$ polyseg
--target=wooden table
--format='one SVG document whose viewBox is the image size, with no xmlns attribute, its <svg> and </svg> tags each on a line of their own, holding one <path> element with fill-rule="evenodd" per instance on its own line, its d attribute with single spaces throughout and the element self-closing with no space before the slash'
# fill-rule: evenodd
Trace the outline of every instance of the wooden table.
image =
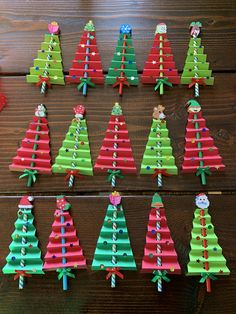
<svg viewBox="0 0 236 314">
<path fill-rule="evenodd" d="M 18 180 L 17 174 L 9 171 L 8 166 L 30 122 L 36 104 L 44 102 L 47 107 L 51 136 L 52 157 L 54 161 L 71 119 L 73 106 L 78 103 L 84 103 L 87 109 L 87 116 L 93 162 L 95 161 L 106 130 L 112 106 L 117 100 L 121 103 L 131 139 L 136 164 L 139 169 L 150 127 L 152 109 L 157 103 L 166 105 L 167 119 L 177 164 L 180 170 L 183 157 L 185 126 L 187 115 L 184 105 L 194 94 L 185 86 L 177 86 L 170 90 L 161 98 L 153 93 L 153 86 L 130 87 L 121 99 L 111 86 L 100 86 L 90 92 L 86 99 L 78 93 L 74 85 L 54 86 L 45 99 L 35 86 L 26 83 L 25 76 L 33 62 L 49 21 L 56 20 L 61 28 L 61 42 L 65 73 L 69 69 L 85 23 L 91 18 L 96 25 L 98 46 L 106 74 L 116 45 L 120 24 L 129 22 L 133 29 L 133 42 L 136 52 L 138 68 L 140 74 L 150 49 L 156 24 L 163 21 L 168 25 L 168 36 L 171 41 L 178 69 L 182 71 L 189 40 L 188 27 L 191 21 L 200 20 L 203 24 L 203 42 L 215 79 L 215 86 L 201 89 L 201 102 L 205 118 L 226 165 L 226 173 L 209 176 L 207 187 L 202 187 L 195 175 L 179 175 L 166 180 L 162 194 L 170 227 L 183 272 L 183 276 L 173 276 L 172 282 L 164 286 L 164 293 L 158 295 L 149 275 L 138 272 L 125 272 L 125 278 L 113 291 L 104 277 L 104 272 L 91 272 L 90 268 L 96 243 L 108 203 L 107 198 L 110 188 L 104 176 L 96 176 L 77 183 L 73 190 L 68 189 L 62 176 L 41 176 L 30 192 L 35 196 L 34 209 L 40 245 L 45 255 L 55 208 L 55 195 L 65 193 L 72 205 L 72 213 L 81 243 L 88 261 L 89 271 L 77 271 L 76 280 L 70 280 L 70 291 L 63 292 L 54 272 L 32 277 L 23 291 L 19 291 L 13 277 L 0 275 L 0 313 L 181 313 L 235 313 L 236 271 L 235 249 L 236 155 L 235 141 L 236 137 L 236 89 L 236 6 L 233 0 L 196 0 L 192 2 L 186 0 L 144 1 L 78 1 L 72 0 L 38 1 L 0 0 L 1 28 L 0 43 L 1 65 L 1 90 L 8 95 L 9 104 L 0 114 L 0 204 L 1 211 L 0 228 L 0 268 L 4 266 L 20 196 L 27 192 L 24 182 Z M 204 285 L 199 284 L 197 278 L 185 277 L 193 215 L 195 194 L 202 191 L 209 192 L 210 209 L 214 225 L 231 273 L 229 277 L 223 276 L 213 284 L 212 294 L 206 294 Z M 145 176 L 127 177 L 118 186 L 124 197 L 123 202 L 130 236 L 137 264 L 140 269 L 152 193 L 156 190 L 156 184 Z"/>
</svg>

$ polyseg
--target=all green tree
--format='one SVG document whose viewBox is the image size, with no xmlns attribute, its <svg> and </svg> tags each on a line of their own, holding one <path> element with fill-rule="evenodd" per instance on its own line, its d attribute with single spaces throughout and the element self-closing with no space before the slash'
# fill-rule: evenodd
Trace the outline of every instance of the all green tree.
<svg viewBox="0 0 236 314">
<path fill-rule="evenodd" d="M 120 28 L 120 33 L 118 41 L 115 52 L 108 71 L 105 82 L 114 86 L 112 87 L 118 87 L 119 91 L 119 95 L 123 95 L 123 87 L 125 86 L 129 87 L 131 85 L 137 86 L 139 82 L 136 62 L 135 55 L 135 51 L 133 47 L 132 38 L 132 30 L 129 24 L 123 24 Z"/>
<path fill-rule="evenodd" d="M 118 192 L 114 192 L 109 196 L 110 203 L 108 206 L 107 211 L 102 228 L 101 229 L 94 255 L 94 258 L 92 264 L 92 270 L 99 270 L 108 271 L 106 279 L 111 279 L 111 287 L 115 289 L 116 283 L 116 278 L 117 276 L 123 280 L 124 276 L 121 272 L 121 270 L 136 270 L 136 265 L 133 254 L 131 246 L 125 219 L 123 208 L 121 204 L 121 197 Z"/>
<path fill-rule="evenodd" d="M 216 275 L 229 275 L 230 271 L 226 265 L 226 260 L 222 253 L 222 249 L 218 243 L 218 238 L 215 233 L 214 227 L 211 221 L 211 217 L 208 211 L 209 204 L 209 200 L 205 194 L 201 193 L 202 194 L 197 195 L 195 200 L 197 208 L 195 209 L 193 222 L 193 226 L 191 234 L 190 248 L 188 268 L 188 275 L 193 276 L 201 276 L 200 283 L 206 283 L 207 292 L 211 292 L 211 280 L 215 280 L 217 279 Z"/>
<path fill-rule="evenodd" d="M 158 187 L 163 187 L 163 176 L 177 175 L 178 171 L 175 163 L 175 159 L 173 153 L 169 136 L 169 132 L 166 125 L 165 115 L 164 113 L 165 107 L 161 105 L 157 105 L 159 106 L 154 108 L 153 116 L 153 120 L 148 140 L 141 164 L 140 174 L 147 174 L 152 175 L 152 178 L 156 180 Z"/>
<path fill-rule="evenodd" d="M 93 176 L 93 169 L 91 160 L 91 156 L 89 143 L 87 125 L 86 120 L 84 116 L 85 114 L 85 106 L 79 105 L 74 108 L 75 117 L 72 121 L 68 131 L 57 156 L 55 162 L 52 167 L 53 173 L 66 173 L 66 180 L 68 181 L 69 187 L 73 186 L 75 178 L 81 178 L 81 175 L 86 175 Z"/>
<path fill-rule="evenodd" d="M 34 225 L 34 217 L 32 211 L 33 206 L 31 203 L 33 200 L 33 198 L 27 195 L 22 197 L 20 202 L 18 206 L 19 209 L 17 215 L 18 215 L 17 219 L 15 223 L 15 229 L 12 235 L 12 241 L 9 247 L 10 251 L 9 255 L 6 258 L 7 263 L 2 270 L 4 274 L 14 274 L 14 280 L 19 279 L 19 289 L 24 289 L 24 284 L 25 278 L 37 274 L 44 274 L 43 269 L 42 271 L 43 262 L 41 258 L 41 252 L 38 246 L 38 240 L 36 234 L 36 229 Z"/>
<path fill-rule="evenodd" d="M 201 22 L 192 22 L 190 25 L 190 35 L 193 37 L 190 39 L 188 52 L 183 71 L 181 78 L 181 84 L 188 84 L 189 88 L 194 87 L 195 89 L 195 97 L 199 97 L 200 93 L 199 90 L 199 85 L 214 85 L 214 78 L 211 76 L 213 71 L 209 69 L 209 62 L 207 62 L 207 56 L 204 52 L 204 48 L 201 43 L 201 38 L 199 38 L 202 26 Z"/>
<path fill-rule="evenodd" d="M 26 76 L 27 82 L 30 83 L 34 83 L 41 88 L 41 93 L 45 94 L 48 88 L 50 88 L 52 84 L 63 85 L 65 84 L 64 80 L 63 67 L 61 53 L 59 34 L 59 26 L 57 22 L 52 22 L 48 25 L 49 35 L 47 32 L 44 37 L 44 42 L 42 43 L 36 59 L 34 59 L 34 65 L 30 69 L 30 74 Z"/>
</svg>

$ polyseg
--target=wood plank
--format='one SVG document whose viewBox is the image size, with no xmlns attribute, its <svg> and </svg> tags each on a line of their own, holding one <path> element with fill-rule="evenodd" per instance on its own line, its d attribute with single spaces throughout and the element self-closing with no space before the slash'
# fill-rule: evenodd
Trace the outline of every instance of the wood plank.
<svg viewBox="0 0 236 314">
<path fill-rule="evenodd" d="M 104 70 L 107 71 L 113 54 L 118 37 L 119 28 L 122 23 L 130 23 L 133 28 L 133 41 L 137 56 L 138 70 L 142 69 L 152 44 L 156 24 L 163 21 L 168 25 L 169 35 L 178 69 L 182 70 L 186 55 L 189 39 L 188 28 L 191 21 L 198 19 L 203 22 L 203 42 L 210 66 L 214 71 L 223 70 L 236 70 L 236 60 L 233 55 L 236 48 L 236 9 L 235 4 L 230 0 L 222 2 L 212 0 L 208 1 L 200 0 L 194 1 L 194 14 L 192 4 L 187 0 L 181 0 L 173 4 L 173 0 L 161 1 L 132 1 L 122 0 L 118 2 L 105 1 L 99 2 L 79 2 L 74 0 L 40 1 L 7 1 L 1 0 L 1 31 L 0 35 L 1 69 L 3 73 L 28 73 L 42 41 L 49 21 L 57 20 L 61 27 L 61 41 L 63 53 L 64 66 L 65 72 L 70 68 L 84 25 L 89 19 L 93 19 L 97 29 L 98 46 L 100 51 Z"/>
<path fill-rule="evenodd" d="M 12 173 L 8 170 L 8 166 L 15 155 L 17 147 L 24 136 L 33 115 L 35 106 L 43 101 L 47 106 L 51 137 L 52 159 L 54 161 L 68 128 L 73 115 L 72 110 L 73 106 L 78 103 L 85 103 L 87 110 L 87 118 L 93 163 L 97 158 L 105 133 L 110 116 L 111 109 L 115 101 L 119 100 L 117 93 L 111 86 L 100 86 L 90 92 L 88 98 L 83 98 L 76 90 L 75 86 L 68 85 L 64 87 L 55 86 L 44 99 L 41 95 L 37 87 L 26 83 L 23 77 L 3 77 L 2 82 L 2 89 L 8 96 L 10 104 L 0 113 L 0 193 L 18 193 L 26 190 L 26 182 L 18 179 L 18 173 Z M 201 102 L 208 127 L 215 139 L 215 143 L 227 167 L 225 173 L 215 173 L 207 178 L 208 185 L 204 188 L 200 185 L 200 180 L 193 174 L 181 174 L 165 179 L 164 190 L 176 191 L 217 190 L 235 190 L 236 182 L 236 149 L 234 144 L 236 135 L 235 121 L 236 117 L 235 106 L 236 98 L 234 90 L 235 74 L 218 74 L 216 78 L 215 87 L 203 88 L 201 92 Z M 131 141 L 137 168 L 139 170 L 150 128 L 152 111 L 154 106 L 161 103 L 165 105 L 168 118 L 168 125 L 178 168 L 180 169 L 182 163 L 184 148 L 185 127 L 187 116 L 184 105 L 193 95 L 193 91 L 184 86 L 179 86 L 167 91 L 162 100 L 154 94 L 153 87 L 140 86 L 126 90 L 121 102 Z M 77 183 L 72 191 L 68 189 L 63 175 L 56 175 L 49 177 L 42 174 L 32 189 L 33 192 L 52 193 L 62 191 L 90 193 L 94 191 L 105 191 L 110 190 L 110 185 L 107 181 L 106 175 L 98 175 L 86 178 L 81 182 Z M 156 190 L 156 183 L 148 176 L 127 176 L 117 184 L 120 191 L 137 191 Z"/>
<path fill-rule="evenodd" d="M 143 274 L 139 272 L 144 249 L 147 220 L 150 208 L 151 196 L 133 197 L 123 197 L 123 205 L 131 242 L 138 268 L 138 271 L 125 271 L 125 280 L 119 281 L 116 289 L 112 290 L 105 278 L 105 273 L 100 271 L 92 272 L 90 269 L 97 240 L 107 207 L 107 197 L 68 197 L 72 207 L 71 212 L 88 264 L 88 271 L 76 271 L 76 280 L 69 279 L 70 290 L 66 293 L 62 291 L 55 272 L 49 272 L 44 276 L 34 276 L 29 279 L 23 291 L 19 291 L 13 276 L 0 274 L 1 290 L 0 288 L 1 313 L 48 313 L 160 313 L 223 313 L 234 313 L 235 306 L 236 280 L 236 249 L 234 244 L 235 224 L 233 218 L 235 210 L 236 195 L 219 195 L 209 196 L 212 221 L 229 268 L 232 272 L 230 276 L 223 276 L 217 281 L 212 283 L 212 293 L 207 295 L 204 285 L 198 283 L 198 278 L 184 276 L 188 259 L 190 235 L 191 231 L 194 207 L 194 195 L 185 195 L 179 196 L 162 194 L 169 225 L 184 275 L 171 277 L 171 282 L 164 285 L 164 291 L 161 295 L 157 293 L 150 274 Z M 5 266 L 5 258 L 9 251 L 10 236 L 14 228 L 19 197 L 11 198 L 0 197 L 1 220 L 0 218 L 1 243 L 0 267 Z M 36 197 L 34 211 L 38 236 L 43 255 L 46 253 L 46 247 L 51 229 L 55 207 L 55 198 Z"/>
</svg>

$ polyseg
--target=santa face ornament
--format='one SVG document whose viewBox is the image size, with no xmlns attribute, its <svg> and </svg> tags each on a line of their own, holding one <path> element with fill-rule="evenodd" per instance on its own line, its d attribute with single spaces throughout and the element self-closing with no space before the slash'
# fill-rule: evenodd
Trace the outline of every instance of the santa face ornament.
<svg viewBox="0 0 236 314">
<path fill-rule="evenodd" d="M 209 207 L 209 203 L 210 204 L 207 196 L 205 195 L 207 194 L 200 194 L 196 196 L 195 203 L 197 207 L 201 209 L 205 209 Z"/>
</svg>

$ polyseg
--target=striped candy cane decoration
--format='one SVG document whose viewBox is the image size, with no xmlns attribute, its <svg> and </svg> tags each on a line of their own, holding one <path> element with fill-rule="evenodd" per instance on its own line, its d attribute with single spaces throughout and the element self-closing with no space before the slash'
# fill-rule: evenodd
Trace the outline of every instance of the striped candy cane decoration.
<svg viewBox="0 0 236 314">
<path fill-rule="evenodd" d="M 27 242 L 27 237 L 23 236 L 22 239 L 22 245 L 25 245 Z M 27 222 L 28 218 L 27 214 L 25 212 L 23 215 L 23 221 L 26 222 Z M 27 227 L 26 230 L 25 232 L 27 232 Z M 23 231 L 23 228 L 22 229 Z"/>
<path fill-rule="evenodd" d="M 161 151 L 160 153 L 161 146 L 161 142 L 159 141 L 157 141 L 157 157 L 161 157 Z M 157 181 L 157 183 L 158 187 L 162 187 L 162 174 L 158 174 Z M 158 122 L 157 127 L 157 134 L 156 134 L 158 139 L 160 139 L 161 136 L 160 131 L 160 125 Z M 157 168 L 160 169 L 162 168 L 162 164 L 161 160 L 158 159 L 157 164 Z"/>
<path fill-rule="evenodd" d="M 112 242 L 113 240 L 112 249 L 113 254 L 115 254 L 117 251 L 117 247 L 115 243 L 117 239 L 116 230 L 117 232 L 117 223 L 115 222 L 117 218 L 117 210 L 116 206 L 113 206 L 113 222 L 112 227 L 113 229 Z M 115 288 L 116 284 L 116 276 L 117 275 L 113 274 L 111 276 L 111 288 Z M 112 254 L 112 264 L 115 266 L 117 262 L 116 256 Z"/>
<path fill-rule="evenodd" d="M 48 48 L 49 52 L 51 52 L 53 49 L 53 43 L 54 39 L 53 35 L 55 34 L 51 34 L 51 36 L 49 44 L 49 50 Z M 43 77 L 48 77 L 48 70 L 49 64 L 50 63 L 46 62 L 45 67 L 44 74 L 43 72 Z M 41 94 L 45 94 L 47 86 L 45 81 L 44 83 L 43 81 L 41 88 Z M 51 60 L 51 56 L 50 53 L 47 56 L 47 61 Z"/>
<path fill-rule="evenodd" d="M 78 119 L 77 125 L 76 127 L 75 136 L 74 151 L 72 157 L 73 161 L 72 162 L 72 167 L 75 168 L 76 166 L 75 160 L 77 157 L 77 153 L 79 142 L 78 144 L 79 139 L 80 129 L 80 119 Z M 74 176 L 72 175 L 70 175 L 69 180 L 68 186 L 71 187 L 73 187 L 74 181 Z"/>
<path fill-rule="evenodd" d="M 118 147 L 118 143 L 115 141 L 118 139 L 118 135 L 116 133 L 114 136 L 114 141 L 113 148 L 116 150 Z M 116 186 L 116 177 L 114 176 L 112 176 L 112 179 L 111 184 L 113 188 Z M 117 132 L 119 129 L 117 123 L 114 127 L 115 132 Z M 117 153 L 118 152 L 114 151 L 113 156 L 113 158 L 117 158 Z M 115 168 L 117 164 L 115 160 L 114 162 L 113 160 L 112 167 Z M 118 123 L 119 121 L 119 119 L 117 118 L 115 118 L 115 122 Z"/>
<path fill-rule="evenodd" d="M 194 61 L 195 65 L 194 66 L 194 70 L 195 72 L 194 77 L 197 78 L 199 77 L 197 72 L 198 68 L 197 63 L 198 62 L 197 53 L 198 53 L 197 48 L 198 47 L 196 39 L 197 39 L 197 37 L 195 34 L 193 37 L 194 54 Z M 197 83 L 195 83 L 195 97 L 199 97 L 200 94 L 199 89 L 199 84 Z"/>
<path fill-rule="evenodd" d="M 89 55 L 89 50 L 90 50 L 88 46 L 86 49 L 86 55 L 85 59 L 86 63 L 84 67 L 85 72 L 84 73 L 84 78 L 87 78 L 88 76 L 88 74 L 86 70 L 88 70 L 89 66 L 88 65 L 89 58 L 88 53 Z M 87 94 L 87 84 L 86 82 L 83 86 L 83 95 L 86 96 Z M 90 33 L 88 33 L 87 36 L 88 40 L 87 38 L 86 45 L 89 46 L 90 44 Z"/>
<path fill-rule="evenodd" d="M 158 209 L 156 209 L 156 217 L 158 221 L 156 221 L 156 226 L 157 230 L 160 230 L 161 228 L 159 218 L 160 220 L 160 210 Z M 160 278 L 158 278 L 157 288 L 158 292 L 162 292 L 162 279 Z M 162 261 L 160 256 L 158 256 L 157 259 L 157 264 L 158 268 L 162 266 Z M 161 252 L 161 247 L 159 243 L 157 243 L 157 254 L 160 254 Z M 156 236 L 156 240 L 159 241 L 161 240 L 161 237 L 159 232 L 157 232 Z M 161 272 L 159 269 L 158 272 L 159 276 L 161 273 Z"/>
</svg>

